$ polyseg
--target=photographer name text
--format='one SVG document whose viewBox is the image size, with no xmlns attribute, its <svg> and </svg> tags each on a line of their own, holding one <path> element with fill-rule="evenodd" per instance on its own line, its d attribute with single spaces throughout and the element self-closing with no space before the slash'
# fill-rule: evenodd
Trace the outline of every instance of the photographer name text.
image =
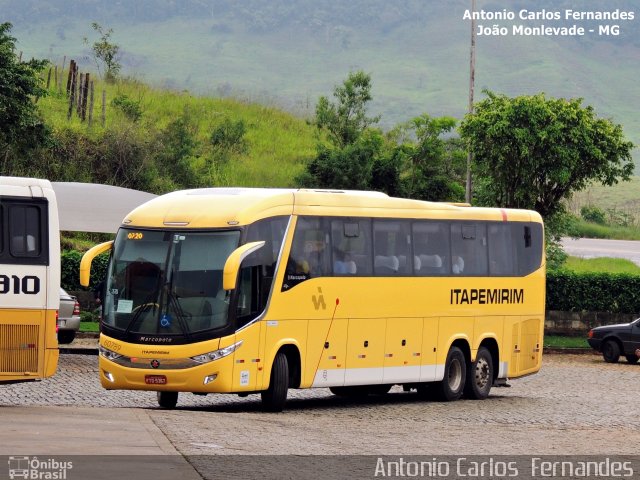
<svg viewBox="0 0 640 480">
<path fill-rule="evenodd" d="M 475 33 L 479 36 L 582 36 L 590 35 L 607 36 L 618 36 L 622 34 L 625 25 L 635 20 L 635 12 L 617 9 L 609 11 L 588 11 L 568 9 L 560 10 L 533 10 L 523 9 L 516 11 L 505 9 L 496 11 L 482 10 L 478 11 L 466 10 L 463 15 L 463 20 L 473 20 L 478 22 Z"/>
</svg>

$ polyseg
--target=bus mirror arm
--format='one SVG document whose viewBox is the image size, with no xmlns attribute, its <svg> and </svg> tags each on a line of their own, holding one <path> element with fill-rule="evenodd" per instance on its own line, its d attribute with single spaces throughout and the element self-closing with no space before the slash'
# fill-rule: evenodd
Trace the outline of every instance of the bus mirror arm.
<svg viewBox="0 0 640 480">
<path fill-rule="evenodd" d="M 265 245 L 265 241 L 260 241 L 256 242 L 251 242 L 241 246 L 232 252 L 226 260 L 223 271 L 223 289 L 227 291 L 233 290 L 236 288 L 237 278 L 241 263 L 247 256 L 259 249 Z"/>
<path fill-rule="evenodd" d="M 84 254 L 81 261 L 80 266 L 80 284 L 85 287 L 89 287 L 91 265 L 94 258 L 99 255 L 111 249 L 114 241 L 109 241 L 97 245 L 93 247 Z"/>
</svg>

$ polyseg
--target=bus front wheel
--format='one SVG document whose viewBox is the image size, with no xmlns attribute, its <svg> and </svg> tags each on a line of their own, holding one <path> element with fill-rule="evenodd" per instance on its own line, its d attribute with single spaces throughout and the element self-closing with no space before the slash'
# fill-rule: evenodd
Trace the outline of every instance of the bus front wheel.
<svg viewBox="0 0 640 480">
<path fill-rule="evenodd" d="M 444 371 L 444 378 L 439 384 L 437 395 L 441 401 L 451 401 L 458 400 L 464 392 L 464 388 L 466 379 L 466 363 L 464 354 L 458 347 L 452 346 L 447 355 Z"/>
<path fill-rule="evenodd" d="M 176 407 L 178 399 L 178 392 L 171 392 L 157 391 L 157 400 L 160 407 L 164 409 L 173 409 Z"/>
<path fill-rule="evenodd" d="M 279 352 L 275 357 L 271 372 L 269 388 L 261 393 L 261 397 L 264 410 L 270 412 L 281 412 L 286 402 L 289 384 L 289 369 L 287 357 L 283 352 Z"/>
<path fill-rule="evenodd" d="M 484 347 L 480 347 L 477 353 L 475 361 L 471 363 L 467 377 L 465 387 L 465 393 L 468 398 L 480 400 L 488 398 L 493 382 L 494 373 L 492 357 L 488 349 Z"/>
</svg>

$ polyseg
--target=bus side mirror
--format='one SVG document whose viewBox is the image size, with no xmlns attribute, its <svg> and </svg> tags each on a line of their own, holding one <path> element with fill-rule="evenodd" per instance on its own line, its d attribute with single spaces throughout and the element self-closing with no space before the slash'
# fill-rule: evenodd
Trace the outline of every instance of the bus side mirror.
<svg viewBox="0 0 640 480">
<path fill-rule="evenodd" d="M 93 247 L 84 254 L 81 261 L 80 266 L 80 284 L 85 287 L 89 287 L 90 275 L 90 271 L 92 262 L 95 257 L 111 249 L 114 241 L 109 241 L 97 245 Z"/>
<path fill-rule="evenodd" d="M 236 289 L 237 278 L 241 262 L 249 255 L 265 245 L 265 241 L 259 241 L 257 242 L 251 242 L 241 246 L 232 252 L 226 260 L 223 271 L 223 289 L 228 291 Z"/>
</svg>

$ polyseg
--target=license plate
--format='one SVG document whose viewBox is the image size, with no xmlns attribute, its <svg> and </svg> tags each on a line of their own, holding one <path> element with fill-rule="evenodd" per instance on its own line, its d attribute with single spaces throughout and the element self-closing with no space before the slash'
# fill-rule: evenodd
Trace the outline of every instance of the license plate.
<svg viewBox="0 0 640 480">
<path fill-rule="evenodd" d="M 146 384 L 157 385 L 164 385 L 167 383 L 167 379 L 165 375 L 145 375 L 145 382 Z"/>
</svg>

